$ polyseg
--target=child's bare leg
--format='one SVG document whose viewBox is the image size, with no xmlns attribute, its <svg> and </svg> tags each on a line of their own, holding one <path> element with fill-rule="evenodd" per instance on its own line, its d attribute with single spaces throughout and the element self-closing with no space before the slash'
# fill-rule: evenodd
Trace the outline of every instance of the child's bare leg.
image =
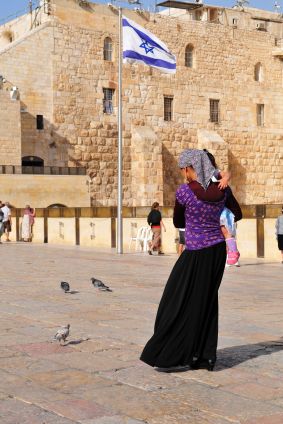
<svg viewBox="0 0 283 424">
<path fill-rule="evenodd" d="M 221 227 L 221 229 L 222 233 L 225 239 L 230 238 L 231 238 L 231 235 L 227 229 L 223 224 Z"/>
</svg>

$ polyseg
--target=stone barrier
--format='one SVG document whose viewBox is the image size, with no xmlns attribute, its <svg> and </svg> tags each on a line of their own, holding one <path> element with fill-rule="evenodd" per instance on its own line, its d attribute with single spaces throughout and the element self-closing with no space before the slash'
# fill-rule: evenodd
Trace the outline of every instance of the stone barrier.
<svg viewBox="0 0 283 424">
<path fill-rule="evenodd" d="M 116 207 L 87 207 L 85 208 L 64 208 L 36 209 L 36 216 L 33 231 L 33 243 L 47 243 L 67 245 L 77 245 L 96 248 L 116 248 Z M 278 251 L 275 234 L 275 222 L 281 211 L 281 205 L 246 205 L 242 207 L 243 213 L 243 218 L 238 224 L 237 236 L 239 249 L 242 257 L 251 258 L 264 258 L 272 260 L 280 260 L 280 252 Z M 135 251 L 135 241 L 129 242 L 136 234 L 139 227 L 147 225 L 146 217 L 149 211 L 149 207 L 138 207 L 134 208 L 124 207 L 123 212 L 124 244 L 125 251 Z M 172 253 L 177 251 L 178 231 L 174 228 L 172 220 L 173 208 L 163 206 L 162 210 L 163 220 L 167 231 L 163 233 L 163 248 L 166 253 Z M 12 222 L 13 220 L 11 239 L 21 241 L 21 231 L 22 209 L 12 209 Z"/>
</svg>

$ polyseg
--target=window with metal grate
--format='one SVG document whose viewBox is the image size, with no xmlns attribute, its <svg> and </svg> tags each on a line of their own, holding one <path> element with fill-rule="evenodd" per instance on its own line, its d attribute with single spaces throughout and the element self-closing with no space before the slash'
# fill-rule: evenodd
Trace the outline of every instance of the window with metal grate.
<svg viewBox="0 0 283 424">
<path fill-rule="evenodd" d="M 185 53 L 185 66 L 188 67 L 193 68 L 194 63 L 193 56 L 194 47 L 190 44 L 186 46 Z"/>
<path fill-rule="evenodd" d="M 264 104 L 257 104 L 257 126 L 264 126 Z"/>
<path fill-rule="evenodd" d="M 110 37 L 106 37 L 104 40 L 104 60 L 107 61 L 112 61 L 112 57 L 113 49 L 112 39 Z"/>
<path fill-rule="evenodd" d="M 173 96 L 164 96 L 164 120 L 167 121 L 172 121 L 173 117 Z"/>
<path fill-rule="evenodd" d="M 210 99 L 210 121 L 215 123 L 219 123 L 219 105 L 220 101 L 217 99 Z"/>
<path fill-rule="evenodd" d="M 107 114 L 112 114 L 113 112 L 113 98 L 115 90 L 113 89 L 107 88 L 103 88 L 103 92 L 104 96 L 103 101 L 103 112 Z"/>
</svg>

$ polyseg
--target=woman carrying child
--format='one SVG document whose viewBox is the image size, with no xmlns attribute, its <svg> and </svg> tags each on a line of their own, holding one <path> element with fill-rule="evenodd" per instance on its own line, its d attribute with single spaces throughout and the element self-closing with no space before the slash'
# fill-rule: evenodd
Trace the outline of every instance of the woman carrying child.
<svg viewBox="0 0 283 424">
<path fill-rule="evenodd" d="M 175 264 L 165 288 L 157 313 L 153 335 L 146 345 L 141 355 L 141 360 L 160 371 L 167 372 L 185 371 L 189 367 L 194 369 L 205 368 L 212 371 L 215 365 L 218 336 L 218 290 L 221 283 L 226 261 L 226 246 L 219 222 L 220 216 L 225 206 L 232 211 L 237 219 L 241 219 L 241 212 L 239 206 L 231 192 L 219 188 L 217 183 L 213 183 L 211 179 L 216 170 L 211 163 L 206 153 L 201 150 L 188 149 L 181 154 L 179 160 L 179 167 L 187 182 L 179 187 L 176 193 L 176 201 L 174 213 L 174 223 L 177 228 L 186 227 L 185 236 L 186 248 Z"/>
</svg>

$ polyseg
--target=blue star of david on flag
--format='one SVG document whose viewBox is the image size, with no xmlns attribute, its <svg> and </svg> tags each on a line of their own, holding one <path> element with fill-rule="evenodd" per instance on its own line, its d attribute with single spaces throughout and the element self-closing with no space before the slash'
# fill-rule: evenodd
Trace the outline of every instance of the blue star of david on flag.
<svg viewBox="0 0 283 424">
<path fill-rule="evenodd" d="M 122 21 L 123 29 L 123 61 L 130 63 L 142 63 L 151 67 L 158 69 L 163 72 L 172 74 L 176 73 L 176 58 L 162 41 L 149 31 L 123 15 Z"/>
<path fill-rule="evenodd" d="M 140 46 L 140 47 L 145 49 L 145 53 L 147 54 L 151 52 L 152 53 L 154 54 L 153 49 L 155 48 L 151 46 L 150 45 L 147 41 L 143 40 L 143 42 Z"/>
</svg>

